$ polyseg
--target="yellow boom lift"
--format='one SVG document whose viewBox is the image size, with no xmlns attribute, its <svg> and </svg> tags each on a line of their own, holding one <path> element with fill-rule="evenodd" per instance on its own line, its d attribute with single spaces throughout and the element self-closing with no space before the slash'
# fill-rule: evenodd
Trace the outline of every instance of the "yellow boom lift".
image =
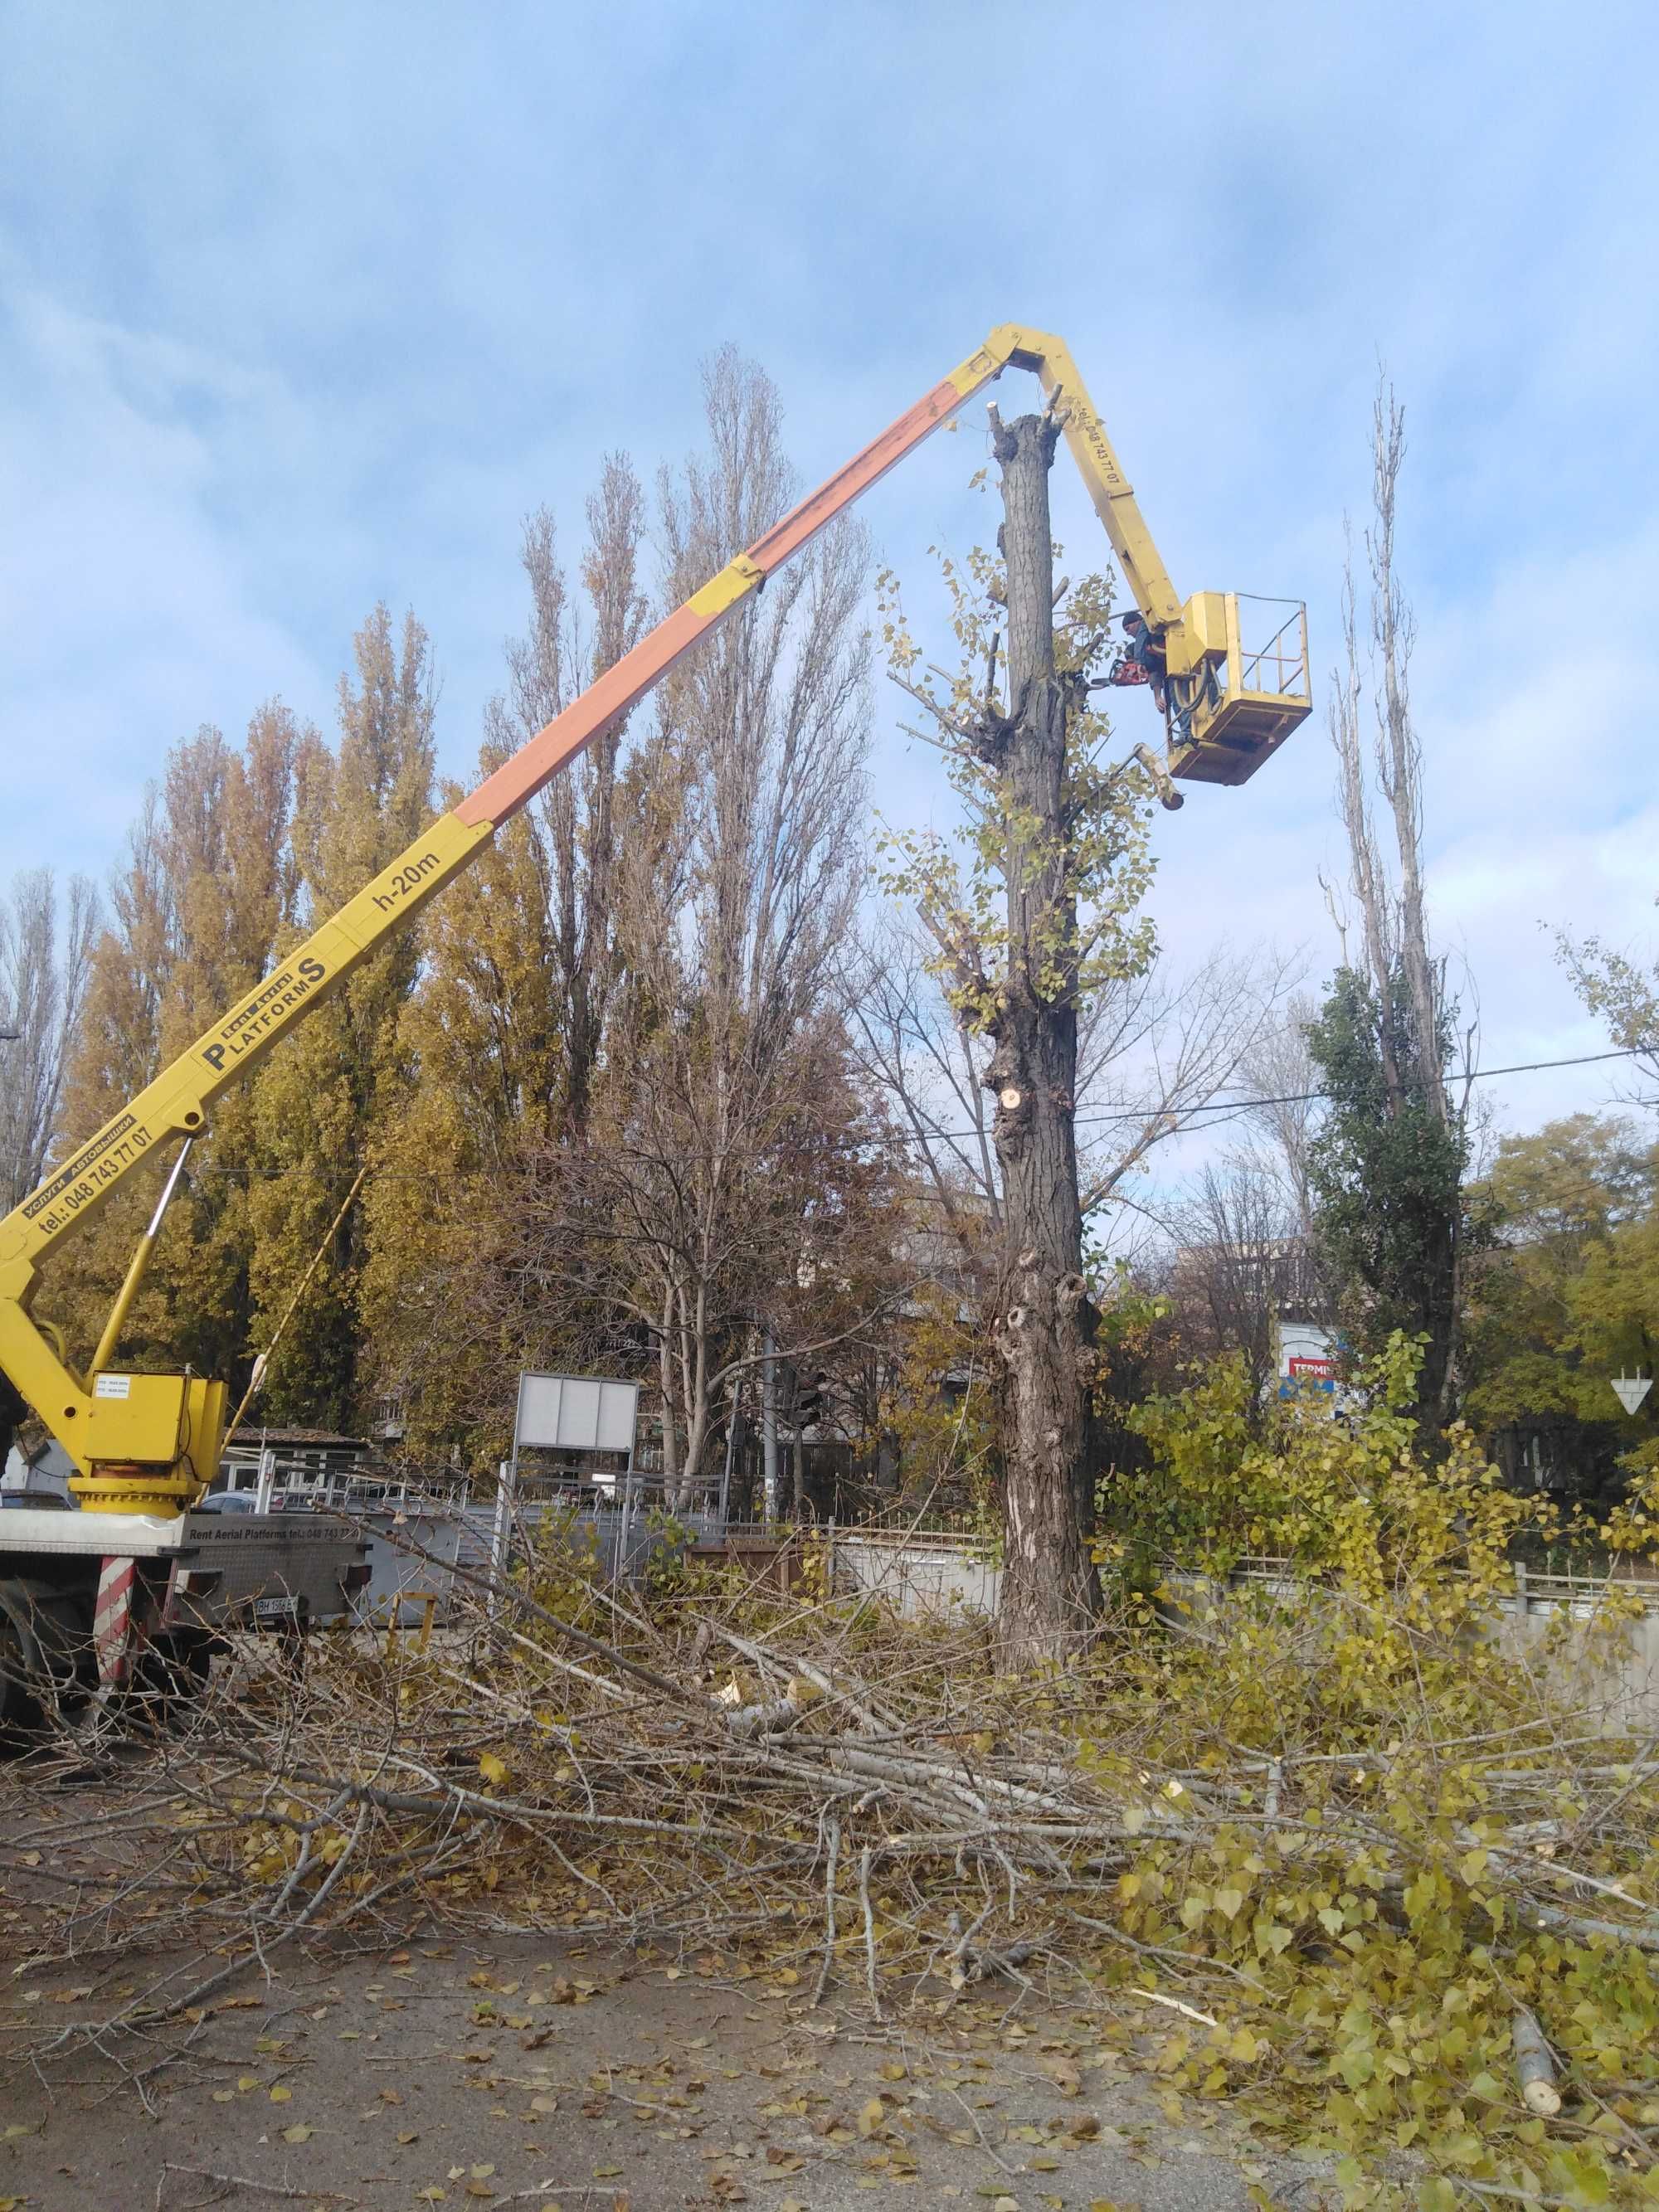
<svg viewBox="0 0 1659 2212">
<path fill-rule="evenodd" d="M 847 465 L 694 594 L 452 811 L 447 812 L 71 1156 L 0 1224 L 0 1365 L 77 1466 L 71 1486 L 88 1510 L 173 1517 L 192 1506 L 216 1473 L 223 1439 L 228 1386 L 192 1374 L 130 1373 L 114 1364 L 118 1338 L 179 1171 L 179 1154 L 84 1376 L 70 1364 L 61 1333 L 31 1311 L 40 1265 L 169 1140 L 200 1136 L 213 1103 L 349 973 L 487 847 L 498 830 L 599 733 L 620 718 L 818 532 L 1008 366 L 1033 371 L 1048 396 L 1146 625 L 1160 652 L 1170 738 L 1167 769 L 1176 777 L 1228 784 L 1243 783 L 1310 712 L 1304 609 L 1298 604 L 1243 600 L 1233 593 L 1176 595 L 1115 453 L 1062 339 L 1006 324 Z M 1275 611 L 1264 629 L 1251 619 L 1260 606 Z"/>
</svg>

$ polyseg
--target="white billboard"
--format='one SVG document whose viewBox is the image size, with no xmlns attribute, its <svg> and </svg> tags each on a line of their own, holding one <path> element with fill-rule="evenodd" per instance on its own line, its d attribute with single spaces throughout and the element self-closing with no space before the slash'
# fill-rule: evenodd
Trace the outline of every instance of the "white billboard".
<svg viewBox="0 0 1659 2212">
<path fill-rule="evenodd" d="M 515 1429 L 515 1446 L 569 1450 L 617 1452 L 631 1456 L 634 1447 L 639 1388 L 635 1382 L 538 1373 L 520 1373 Z"/>
</svg>

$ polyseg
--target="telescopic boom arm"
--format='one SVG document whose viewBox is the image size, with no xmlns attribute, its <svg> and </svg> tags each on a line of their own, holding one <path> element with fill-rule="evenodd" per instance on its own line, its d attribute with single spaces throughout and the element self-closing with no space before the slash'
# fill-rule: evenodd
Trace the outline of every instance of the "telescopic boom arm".
<svg viewBox="0 0 1659 2212">
<path fill-rule="evenodd" d="M 30 1315 L 39 1266 L 168 1138 L 201 1134 L 211 1103 L 486 847 L 499 830 L 599 734 L 611 726 L 800 549 L 1008 365 L 1034 370 L 1047 395 L 1060 394 L 1062 428 L 1138 606 L 1165 648 L 1172 696 L 1189 686 L 1169 763 L 1173 774 L 1241 782 L 1308 711 L 1304 625 L 1297 684 L 1266 691 L 1244 684 L 1237 598 L 1208 592 L 1181 603 L 1063 340 L 1006 324 L 837 473 L 671 614 L 454 808 L 448 811 L 0 1222 L 0 1366 L 77 1463 L 76 1494 L 104 1510 L 174 1514 L 192 1502 L 216 1473 L 222 1442 L 227 1386 L 191 1375 L 131 1375 L 106 1366 L 161 1217 L 158 1208 L 85 1378 L 70 1365 L 59 1332 Z"/>
</svg>

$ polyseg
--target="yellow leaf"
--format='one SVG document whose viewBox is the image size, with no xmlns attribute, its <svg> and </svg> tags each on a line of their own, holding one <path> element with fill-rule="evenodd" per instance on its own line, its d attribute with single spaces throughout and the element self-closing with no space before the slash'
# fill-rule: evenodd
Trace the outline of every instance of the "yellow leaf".
<svg viewBox="0 0 1659 2212">
<path fill-rule="evenodd" d="M 1080 2095 L 1081 2076 L 1074 2062 L 1063 2053 L 1045 2053 L 1041 2056 L 1038 2063 L 1042 2071 L 1055 2085 L 1062 2096 L 1068 2098 Z"/>
<path fill-rule="evenodd" d="M 281 2103 L 292 2100 L 292 2090 L 286 2086 L 280 2084 L 271 2087 L 269 2094 L 270 2102 Z"/>
<path fill-rule="evenodd" d="M 481 1775 L 486 1783 L 495 1787 L 504 1787 L 510 1778 L 508 1767 L 500 1758 L 491 1753 L 483 1753 L 479 1755 L 478 1765 Z"/>
<path fill-rule="evenodd" d="M 884 2115 L 884 2109 L 881 2098 L 877 2096 L 869 2100 L 859 2114 L 858 2125 L 860 2135 L 868 2137 L 883 2125 Z"/>
<path fill-rule="evenodd" d="M 487 2179 L 495 2172 L 495 2166 L 492 2163 L 474 2163 L 471 2168 L 471 2177 L 475 2179 Z"/>
<path fill-rule="evenodd" d="M 310 2124 L 298 2124 L 283 2130 L 283 2141 L 295 2144 L 304 2143 L 311 2139 L 313 2130 Z"/>
</svg>

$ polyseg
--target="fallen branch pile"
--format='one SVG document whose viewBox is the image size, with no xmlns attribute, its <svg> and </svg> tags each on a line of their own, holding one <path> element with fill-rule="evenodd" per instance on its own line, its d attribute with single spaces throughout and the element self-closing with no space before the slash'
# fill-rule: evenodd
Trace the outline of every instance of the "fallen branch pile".
<svg viewBox="0 0 1659 2212">
<path fill-rule="evenodd" d="M 1178 1615 L 1112 1621 L 1062 1674 L 1000 1680 L 982 1623 L 903 1626 L 868 1606 L 758 1595 L 709 1572 L 635 1601 L 550 1553 L 493 1596 L 476 1589 L 426 1653 L 358 1634 L 315 1638 L 302 1675 L 254 1644 L 222 1662 L 200 1707 L 141 1735 L 67 1731 L 0 1776 L 13 1948 L 74 1978 L 73 2000 L 47 2030 L 39 2010 L 0 2018 L 14 2059 L 127 2039 L 153 2055 L 289 1943 L 385 1944 L 421 1917 L 580 1929 L 784 1979 L 805 2006 L 841 1998 L 879 2014 L 994 1982 L 1011 2000 L 1127 2006 L 1146 2014 L 1148 2057 L 1176 2092 L 1235 2100 L 1258 2120 L 1361 2155 L 1406 2147 L 1469 2185 L 1571 2203 L 1580 2172 L 1620 2179 L 1651 2166 L 1659 2127 L 1659 1747 L 1613 1740 L 1497 1650 L 1407 1626 L 1412 1610 L 1334 1596 L 1302 1613 L 1243 1606 L 1189 1633 Z"/>
</svg>

